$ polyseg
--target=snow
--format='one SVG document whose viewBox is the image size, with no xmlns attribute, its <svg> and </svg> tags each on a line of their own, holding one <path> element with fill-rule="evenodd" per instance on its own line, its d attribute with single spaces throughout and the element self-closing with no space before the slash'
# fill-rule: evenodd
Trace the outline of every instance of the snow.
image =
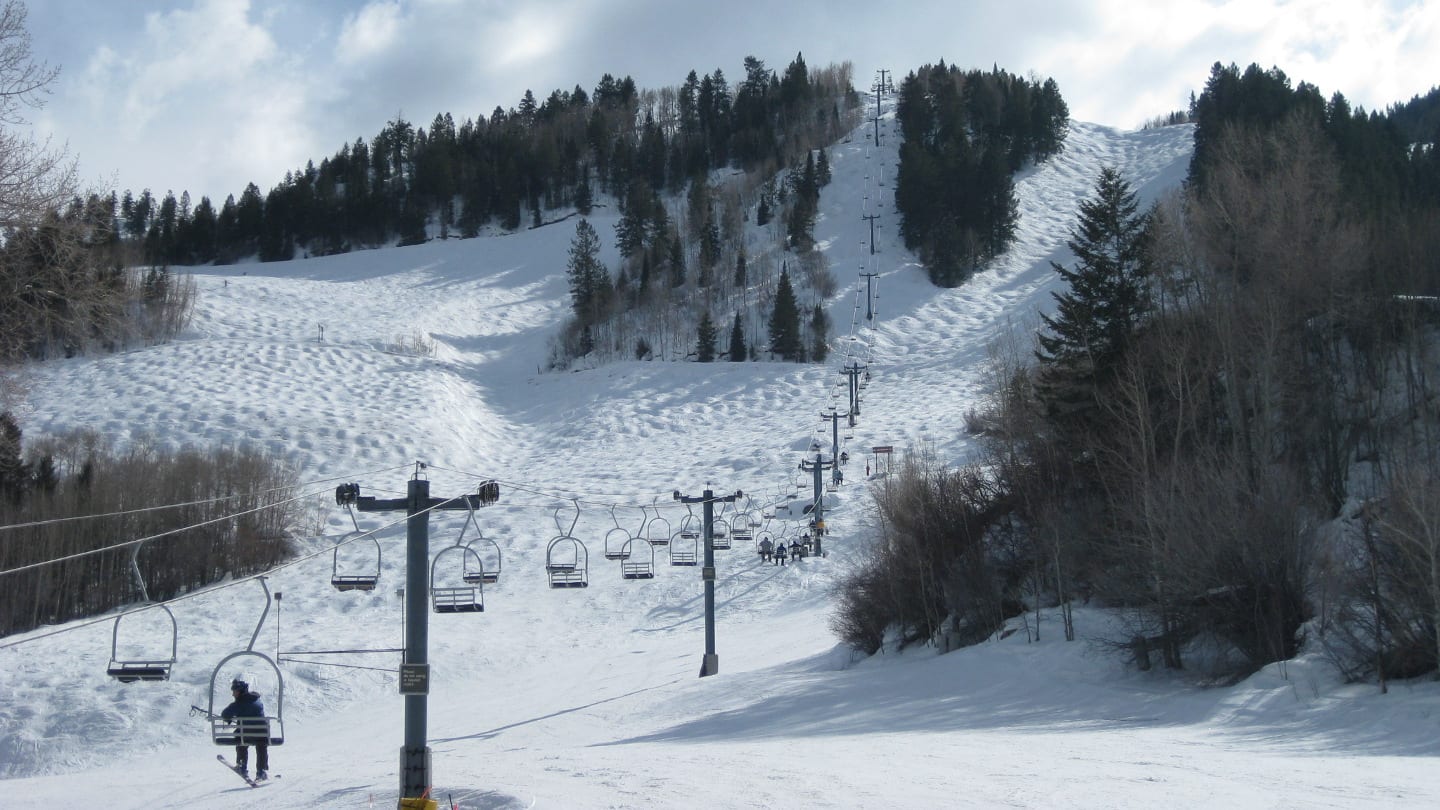
<svg viewBox="0 0 1440 810">
<path fill-rule="evenodd" d="M 835 181 L 824 191 L 816 236 L 844 290 L 828 302 L 839 349 L 827 365 L 624 362 L 571 373 L 542 373 L 547 340 L 566 313 L 565 257 L 574 228 L 566 223 L 510 235 L 297 261 L 197 269 L 201 304 L 191 333 L 168 345 L 35 367 L 21 424 L 29 438 L 90 426 L 120 442 L 245 443 L 270 449 L 300 469 L 308 515 L 301 559 L 270 573 L 265 585 L 283 596 L 260 627 L 254 650 L 283 658 L 285 744 L 271 749 L 276 782 L 256 792 L 215 766 L 207 722 L 188 711 L 242 670 L 275 710 L 276 676 L 251 655 L 220 663 L 249 644 L 266 601 L 257 581 L 241 579 L 175 601 L 180 656 L 170 681 L 121 685 L 105 677 L 112 622 L 107 618 L 0 639 L 0 806 L 46 808 L 394 807 L 404 718 L 393 651 L 329 657 L 299 651 L 399 648 L 405 536 L 404 515 L 359 513 L 360 528 L 377 529 L 383 560 L 379 589 L 339 593 L 330 586 L 333 546 L 354 528 L 332 499 L 336 483 L 358 481 L 364 495 L 398 498 L 419 459 L 434 495 L 459 495 L 489 476 L 502 482 L 502 502 L 478 512 L 479 527 L 504 550 L 502 578 L 484 590 L 484 613 L 430 615 L 428 724 L 435 798 L 462 808 L 779 807 L 1433 807 L 1440 804 L 1440 688 L 1434 683 L 1344 684 L 1318 653 L 1268 668 L 1234 687 L 1205 689 L 1167 672 L 1135 673 L 1098 644 L 1115 617 L 1082 607 L 1075 612 L 1080 640 L 1066 643 L 1052 615 L 999 639 L 941 656 L 928 647 L 857 660 L 828 630 L 835 590 L 873 530 L 862 466 L 873 444 L 928 450 L 952 464 L 974 457 L 962 418 L 984 393 L 987 347 L 1049 306 L 1077 202 L 1089 194 L 1101 165 L 1116 165 L 1147 200 L 1181 182 L 1191 149 L 1190 127 L 1131 132 L 1075 122 L 1064 153 L 1019 177 L 1019 241 L 995 266 L 957 290 L 935 290 L 899 243 L 888 204 L 897 137 L 887 116 L 878 149 L 859 130 L 829 153 Z M 796 468 L 814 440 L 829 450 L 828 407 L 845 406 L 842 364 L 865 361 L 873 375 L 848 450 L 847 484 L 827 500 L 827 556 L 773 567 L 742 547 L 717 552 L 717 676 L 697 678 L 705 643 L 700 569 L 670 566 L 661 547 L 654 580 L 625 581 L 603 553 L 603 535 L 617 524 L 633 531 L 652 504 L 676 529 L 685 513 L 671 495 L 745 491 L 759 504 L 787 504 L 810 480 Z M 547 542 L 568 527 L 579 507 L 574 532 L 589 548 L 589 588 L 549 589 L 544 566 Z M 430 518 L 431 554 L 457 545 L 465 513 L 442 511 Z M 855 268 L 878 272 L 875 326 L 864 325 L 864 283 Z M 862 213 L 880 213 L 879 252 L 871 258 Z M 610 214 L 591 216 L 615 267 Z M 393 350 L 417 339 L 435 344 L 432 356 Z M 363 560 L 368 539 L 344 550 L 345 565 Z"/>
</svg>

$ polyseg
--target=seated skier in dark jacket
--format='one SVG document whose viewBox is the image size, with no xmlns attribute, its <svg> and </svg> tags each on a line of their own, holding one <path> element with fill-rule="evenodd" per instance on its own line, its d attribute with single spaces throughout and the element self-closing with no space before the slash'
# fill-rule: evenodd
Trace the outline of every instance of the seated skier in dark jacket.
<svg viewBox="0 0 1440 810">
<path fill-rule="evenodd" d="M 259 694 L 250 691 L 248 683 L 238 677 L 232 681 L 231 688 L 234 701 L 221 711 L 221 718 L 226 721 L 237 722 L 236 769 L 243 775 L 248 777 L 248 746 L 253 744 L 256 750 L 257 780 L 268 779 L 268 757 L 269 729 L 265 717 L 265 710 Z"/>
</svg>

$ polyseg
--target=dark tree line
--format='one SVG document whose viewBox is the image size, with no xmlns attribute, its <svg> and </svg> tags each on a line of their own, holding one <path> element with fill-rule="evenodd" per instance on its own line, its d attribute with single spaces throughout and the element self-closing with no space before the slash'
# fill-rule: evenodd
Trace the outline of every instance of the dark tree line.
<svg viewBox="0 0 1440 810">
<path fill-rule="evenodd" d="M 754 56 L 745 58 L 745 79 L 732 88 L 720 68 L 702 77 L 691 71 L 682 86 L 642 92 L 631 78 L 605 74 L 592 91 L 557 89 L 541 100 L 528 90 L 516 106 L 457 122 L 450 113 L 437 114 L 427 128 L 397 117 L 373 137 L 344 144 L 334 155 L 290 172 L 266 194 L 254 183 L 220 203 L 168 192 L 158 200 L 148 188 L 136 194 L 128 190 L 112 205 L 116 232 L 143 248 L 144 262 L 185 266 L 257 255 L 264 261 L 287 260 L 303 254 L 322 255 L 392 243 L 414 244 L 432 235 L 474 237 L 487 225 L 510 230 L 542 224 L 546 210 L 572 205 L 587 214 L 597 192 L 610 192 L 642 212 L 653 194 L 682 190 L 693 178 L 719 167 L 788 166 L 813 140 L 812 130 L 839 127 L 842 110 L 854 104 L 853 90 L 816 83 L 799 55 L 779 77 Z"/>
<path fill-rule="evenodd" d="M 935 284 L 955 287 L 1004 250 L 1014 236 L 1017 217 L 1012 175 L 1028 162 L 1043 160 L 1060 151 L 1068 129 L 1068 109 L 1053 78 L 1037 84 L 998 69 L 962 71 L 943 62 L 911 72 L 902 83 L 896 117 L 903 135 L 895 194 L 905 245 L 918 254 Z"/>
<path fill-rule="evenodd" d="M 1295 116 L 1318 122 L 1338 162 L 1345 195 L 1368 216 L 1389 216 L 1420 200 L 1440 203 L 1440 176 L 1432 144 L 1440 134 L 1440 95 L 1434 92 L 1384 114 L 1353 106 L 1339 91 L 1326 99 L 1315 85 L 1302 81 L 1293 86 L 1285 73 L 1277 68 L 1263 69 L 1253 63 L 1245 69 L 1214 63 L 1203 93 L 1193 101 L 1190 116 L 1197 126 L 1191 178 L 1202 187 L 1208 180 L 1215 142 L 1230 127 L 1272 128 Z"/>
<path fill-rule="evenodd" d="M 1072 232 L 1073 266 L 1055 268 L 1068 283 L 1033 346 L 996 346 L 991 401 L 967 418 L 987 452 L 976 468 L 951 473 L 919 458 L 880 491 L 883 543 L 856 574 L 834 625 L 852 644 L 873 651 L 891 630 L 904 639 L 966 643 L 985 637 L 1021 610 L 1058 609 L 1069 636 L 1075 633 L 1066 605 L 1078 596 L 1127 611 L 1129 630 L 1113 646 L 1143 669 L 1156 664 L 1229 678 L 1293 656 L 1307 640 L 1317 641 L 1352 678 L 1414 677 L 1440 666 L 1440 437 L 1433 413 L 1437 283 L 1440 275 L 1440 211 L 1424 189 L 1435 142 L 1393 137 L 1397 124 L 1291 83 L 1279 71 L 1217 67 L 1193 109 L 1197 150 L 1188 185 L 1143 211 L 1121 173 L 1103 171 Z"/>
</svg>

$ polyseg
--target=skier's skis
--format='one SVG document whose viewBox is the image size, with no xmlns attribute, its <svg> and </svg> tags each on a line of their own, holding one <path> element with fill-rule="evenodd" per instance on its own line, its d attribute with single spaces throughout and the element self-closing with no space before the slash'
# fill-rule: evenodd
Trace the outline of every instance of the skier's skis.
<svg viewBox="0 0 1440 810">
<path fill-rule="evenodd" d="M 223 765 L 245 781 L 251 788 L 257 788 L 269 784 L 269 781 L 258 781 L 253 779 L 227 760 L 224 755 L 217 754 L 216 759 Z"/>
</svg>

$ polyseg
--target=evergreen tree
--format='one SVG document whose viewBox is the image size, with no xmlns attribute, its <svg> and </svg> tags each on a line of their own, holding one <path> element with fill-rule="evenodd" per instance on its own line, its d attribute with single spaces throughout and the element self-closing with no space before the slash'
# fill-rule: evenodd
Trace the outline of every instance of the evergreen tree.
<svg viewBox="0 0 1440 810">
<path fill-rule="evenodd" d="M 671 288 L 681 288 L 686 282 L 687 272 L 683 245 L 677 233 L 669 242 L 669 250 L 668 259 L 671 275 Z"/>
<path fill-rule="evenodd" d="M 6 500 L 17 506 L 23 498 L 29 482 L 29 471 L 22 459 L 21 445 L 22 431 L 9 411 L 0 413 L 0 499 Z"/>
<path fill-rule="evenodd" d="M 698 328 L 697 361 L 704 363 L 714 362 L 716 353 L 716 343 L 718 336 L 718 331 L 714 324 L 708 311 L 705 311 Z"/>
<path fill-rule="evenodd" d="M 621 216 L 614 226 L 616 235 L 616 244 L 623 257 L 629 258 L 638 253 L 646 244 L 647 237 L 652 238 L 652 231 L 647 228 L 651 212 L 648 203 L 650 193 L 643 183 L 635 182 L 630 185 L 624 198 L 621 202 Z"/>
<path fill-rule="evenodd" d="M 779 281 L 774 305 L 768 326 L 771 352 L 786 360 L 798 361 L 802 359 L 803 350 L 800 332 L 800 318 L 797 303 L 788 274 L 788 268 L 783 265 Z"/>
<path fill-rule="evenodd" d="M 697 282 L 697 286 L 703 288 L 710 286 L 714 275 L 713 270 L 721 258 L 721 235 L 718 225 L 713 221 L 707 221 L 701 231 L 700 237 L 699 260 L 700 264 Z"/>
<path fill-rule="evenodd" d="M 813 229 L 818 212 L 819 186 L 814 152 L 807 152 L 805 167 L 794 182 L 794 199 L 787 224 L 787 233 L 790 247 L 801 252 L 807 252 L 814 247 Z"/>
<path fill-rule="evenodd" d="M 743 362 L 746 358 L 747 354 L 741 316 L 736 312 L 729 340 L 729 359 L 733 362 Z"/>
<path fill-rule="evenodd" d="M 748 278 L 746 258 L 743 250 L 737 254 L 734 278 L 734 285 L 736 289 L 744 290 L 748 284 Z"/>
<path fill-rule="evenodd" d="M 608 286 L 608 271 L 599 258 L 601 244 L 597 233 L 587 220 L 582 218 L 577 225 L 570 249 L 567 265 L 567 275 L 573 310 L 582 323 L 589 324 L 597 321 L 606 298 L 603 289 Z"/>
<path fill-rule="evenodd" d="M 1139 212 L 1136 195 L 1115 168 L 1105 167 L 1098 178 L 1095 197 L 1080 204 L 1078 222 L 1067 244 L 1078 259 L 1073 270 L 1052 262 L 1052 266 L 1070 286 L 1067 292 L 1053 294 L 1057 303 L 1055 315 L 1041 315 L 1047 329 L 1038 336 L 1040 347 L 1035 354 L 1041 363 L 1038 390 L 1052 416 L 1062 419 L 1094 411 L 1098 389 L 1115 373 L 1130 340 L 1138 328 L 1146 304 L 1144 242 L 1148 216 Z"/>
<path fill-rule="evenodd" d="M 589 171 L 588 166 L 582 165 L 580 171 L 574 194 L 574 204 L 577 211 L 583 216 L 591 215 L 593 208 L 593 192 L 589 180 Z"/>
<path fill-rule="evenodd" d="M 828 356 L 828 338 L 829 320 L 822 306 L 817 303 L 814 307 L 810 324 L 811 340 L 810 361 L 823 364 Z"/>
</svg>

